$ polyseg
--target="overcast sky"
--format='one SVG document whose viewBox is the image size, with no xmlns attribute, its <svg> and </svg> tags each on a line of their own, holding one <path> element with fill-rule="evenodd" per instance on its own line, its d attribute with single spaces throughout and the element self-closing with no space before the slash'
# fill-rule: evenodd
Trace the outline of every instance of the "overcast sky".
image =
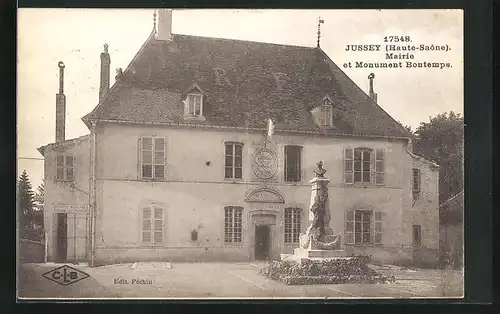
<svg viewBox="0 0 500 314">
<path fill-rule="evenodd" d="M 312 47 L 316 46 L 318 17 L 324 19 L 325 23 L 321 25 L 321 47 L 364 91 L 368 91 L 368 74 L 373 71 L 376 75 L 374 85 L 379 105 L 398 121 L 415 128 L 423 121 L 428 121 L 429 117 L 447 111 L 463 112 L 463 26 L 462 11 L 453 10 L 173 10 L 172 33 L 245 40 Z M 80 119 L 98 104 L 100 56 L 104 42 L 108 44 L 111 57 L 111 84 L 114 83 L 115 69 L 120 67 L 125 69 L 151 32 L 153 25 L 153 10 L 120 9 L 18 9 L 18 157 L 42 157 L 36 149 L 55 140 L 55 96 L 58 91 L 58 60 L 65 63 L 66 139 L 88 134 L 88 130 Z M 449 45 L 452 49 L 447 52 L 415 52 L 415 61 L 451 62 L 452 69 L 373 69 L 343 68 L 343 63 L 356 61 L 377 62 L 384 61 L 386 52 L 345 52 L 345 46 L 352 44 L 374 44 L 383 45 L 384 36 L 393 35 L 410 36 L 415 44 Z M 18 164 L 18 174 L 26 168 L 35 189 L 43 177 L 43 160 L 31 160 L 19 159 Z"/>
</svg>

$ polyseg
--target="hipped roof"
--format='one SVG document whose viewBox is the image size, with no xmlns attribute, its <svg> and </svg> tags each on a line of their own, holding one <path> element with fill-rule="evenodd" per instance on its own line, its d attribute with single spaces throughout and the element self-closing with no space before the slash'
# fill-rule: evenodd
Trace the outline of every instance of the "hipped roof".
<svg viewBox="0 0 500 314">
<path fill-rule="evenodd" d="M 153 124 L 176 123 L 188 123 L 183 117 L 182 96 L 191 85 L 196 84 L 204 91 L 204 114 L 206 121 L 196 121 L 197 126 L 201 124 L 230 127 L 264 128 L 268 118 L 274 119 L 276 130 L 311 131 L 325 133 L 408 138 L 408 132 L 368 96 L 319 48 L 315 48 L 175 34 L 171 41 L 157 40 L 152 32 L 128 67 L 96 108 L 82 119 L 89 126 L 92 120 L 98 120 Z M 336 127 L 332 130 L 321 130 L 313 122 L 310 110 L 319 105 L 326 95 L 333 101 L 333 120 Z"/>
</svg>

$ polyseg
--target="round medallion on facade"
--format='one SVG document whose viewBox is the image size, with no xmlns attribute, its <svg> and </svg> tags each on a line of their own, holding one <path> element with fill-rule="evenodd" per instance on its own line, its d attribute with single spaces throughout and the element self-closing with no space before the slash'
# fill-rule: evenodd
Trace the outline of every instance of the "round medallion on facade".
<svg viewBox="0 0 500 314">
<path fill-rule="evenodd" d="M 256 176 L 261 179 L 270 179 L 276 174 L 277 170 L 277 158 L 276 154 L 271 150 L 266 148 L 258 149 L 254 155 L 253 164 L 254 164 L 253 171 Z"/>
</svg>

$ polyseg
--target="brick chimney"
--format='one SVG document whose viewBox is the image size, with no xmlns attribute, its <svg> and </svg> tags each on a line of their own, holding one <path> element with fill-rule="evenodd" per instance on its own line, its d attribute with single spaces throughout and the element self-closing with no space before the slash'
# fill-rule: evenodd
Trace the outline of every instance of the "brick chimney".
<svg viewBox="0 0 500 314">
<path fill-rule="evenodd" d="M 56 96 L 56 143 L 61 142 L 65 140 L 65 119 L 66 99 L 64 93 L 64 70 L 65 66 L 63 62 L 59 60 L 58 64 L 59 70 L 59 92 Z"/>
<path fill-rule="evenodd" d="M 109 90 L 110 84 L 110 62 L 111 64 L 110 56 L 108 52 L 108 45 L 104 43 L 104 52 L 100 54 L 101 62 L 100 87 L 99 94 L 99 101 L 103 101 L 102 100 Z"/>
<path fill-rule="evenodd" d="M 370 73 L 369 77 L 368 75 L 369 83 L 369 93 L 370 99 L 371 97 L 376 104 L 377 102 L 377 93 L 374 93 L 373 84 L 373 80 L 375 77 L 374 73 Z"/>
<path fill-rule="evenodd" d="M 158 21 L 157 34 L 156 39 L 161 40 L 167 41 L 171 41 L 172 39 L 172 10 L 170 9 L 161 9 L 159 10 L 158 11 Z"/>
</svg>

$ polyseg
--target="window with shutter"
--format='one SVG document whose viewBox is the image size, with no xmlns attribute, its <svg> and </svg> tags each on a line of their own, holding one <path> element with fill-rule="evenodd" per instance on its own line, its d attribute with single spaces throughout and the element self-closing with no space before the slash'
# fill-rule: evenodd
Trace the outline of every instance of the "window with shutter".
<svg viewBox="0 0 500 314">
<path fill-rule="evenodd" d="M 70 155 L 57 155 L 56 158 L 56 180 L 61 181 L 74 181 L 75 177 L 74 172 L 75 167 L 74 162 L 74 156 Z"/>
<path fill-rule="evenodd" d="M 359 148 L 352 149 L 347 147 L 344 151 L 344 183 L 349 184 L 357 183 L 368 184 L 383 185 L 385 178 L 385 158 L 383 149 Z"/>
<path fill-rule="evenodd" d="M 301 167 L 301 163 L 302 147 L 295 145 L 285 145 L 285 162 L 284 173 L 286 182 L 301 182 L 301 174 L 302 170 Z"/>
<path fill-rule="evenodd" d="M 345 240 L 346 244 L 382 244 L 382 212 L 374 212 L 371 210 L 350 210 L 345 212 Z"/>
<path fill-rule="evenodd" d="M 142 208 L 142 214 L 141 243 L 149 243 L 158 244 L 164 242 L 164 213 L 163 208 L 155 206 L 150 207 Z"/>
<path fill-rule="evenodd" d="M 165 179 L 166 150 L 166 145 L 165 138 L 157 137 L 144 137 L 139 140 L 140 154 L 140 175 L 142 179 L 152 179 L 161 180 Z"/>
</svg>

